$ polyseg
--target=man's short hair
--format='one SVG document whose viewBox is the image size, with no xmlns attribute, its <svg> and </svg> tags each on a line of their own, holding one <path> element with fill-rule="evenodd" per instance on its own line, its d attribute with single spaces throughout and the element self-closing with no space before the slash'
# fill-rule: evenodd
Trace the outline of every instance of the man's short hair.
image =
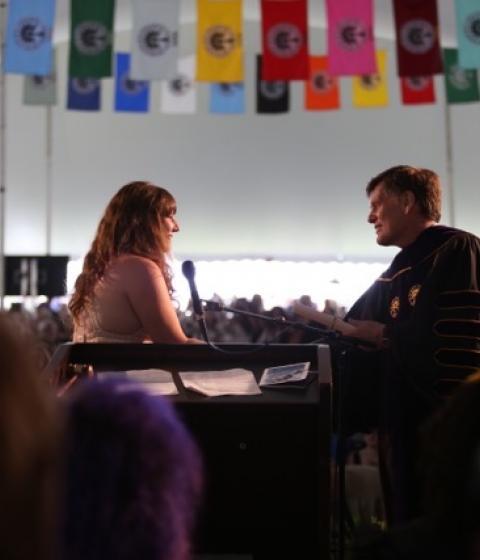
<svg viewBox="0 0 480 560">
<path fill-rule="evenodd" d="M 382 172 L 370 180 L 366 188 L 367 195 L 370 195 L 381 182 L 387 191 L 399 194 L 410 190 L 413 193 L 423 215 L 427 218 L 437 222 L 441 219 L 441 188 L 439 178 L 437 174 L 429 169 L 412 167 L 407 165 L 398 165 L 390 168 Z"/>
</svg>

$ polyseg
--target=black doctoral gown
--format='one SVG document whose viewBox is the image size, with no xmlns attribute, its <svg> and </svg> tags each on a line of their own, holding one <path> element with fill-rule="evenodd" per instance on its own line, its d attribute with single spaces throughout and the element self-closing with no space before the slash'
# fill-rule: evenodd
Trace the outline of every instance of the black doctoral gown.
<svg viewBox="0 0 480 560">
<path fill-rule="evenodd" d="M 467 375 L 480 368 L 480 239 L 466 232 L 443 226 L 434 226 L 427 229 L 409 246 L 400 251 L 389 267 L 359 299 L 349 311 L 348 318 L 378 321 L 387 325 L 386 332 L 390 346 L 379 352 L 358 353 L 351 359 L 349 396 L 346 407 L 351 407 L 350 429 L 354 429 L 359 416 L 369 427 L 378 427 L 380 442 L 380 463 L 389 520 L 394 524 L 410 520 L 421 512 L 416 465 L 418 458 L 418 430 L 423 422 L 443 400 Z"/>
</svg>

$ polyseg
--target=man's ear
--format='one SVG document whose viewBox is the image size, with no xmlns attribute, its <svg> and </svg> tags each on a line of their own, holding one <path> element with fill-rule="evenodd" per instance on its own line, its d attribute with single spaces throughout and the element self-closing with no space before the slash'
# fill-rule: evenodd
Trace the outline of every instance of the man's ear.
<svg viewBox="0 0 480 560">
<path fill-rule="evenodd" d="M 416 203 L 416 198 L 413 192 L 409 190 L 408 190 L 402 193 L 402 202 L 404 213 L 405 215 L 410 213 L 413 209 Z"/>
</svg>

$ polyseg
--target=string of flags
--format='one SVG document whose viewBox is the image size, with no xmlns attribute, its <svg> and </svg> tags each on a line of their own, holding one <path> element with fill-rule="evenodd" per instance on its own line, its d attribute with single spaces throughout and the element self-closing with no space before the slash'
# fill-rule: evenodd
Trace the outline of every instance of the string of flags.
<svg viewBox="0 0 480 560">
<path fill-rule="evenodd" d="M 102 104 L 102 79 L 114 77 L 115 83 L 114 110 L 147 113 L 150 109 L 151 86 L 158 80 L 161 91 L 161 111 L 168 113 L 194 113 L 196 109 L 196 89 L 198 82 L 208 82 L 210 89 L 209 112 L 220 114 L 240 114 L 245 112 L 245 50 L 243 42 L 242 0 L 197 0 L 197 35 L 195 55 L 180 58 L 180 0 L 132 0 L 132 26 L 130 52 L 114 52 L 114 30 L 115 0 L 71 0 L 71 13 L 68 67 L 67 108 L 71 110 L 98 111 Z M 304 81 L 304 108 L 310 111 L 334 110 L 340 108 L 341 77 L 352 77 L 352 102 L 354 107 L 384 107 L 389 103 L 388 52 L 376 48 L 374 30 L 374 0 L 325 0 L 327 53 L 320 55 L 309 52 L 308 0 L 260 0 L 262 53 L 256 57 L 256 109 L 258 113 L 284 113 L 290 109 L 290 81 Z M 384 0 L 392 2 L 395 26 L 396 65 L 402 102 L 407 105 L 435 103 L 434 75 L 444 74 L 447 103 L 480 102 L 477 71 L 480 66 L 480 0 L 454 0 L 458 47 L 441 50 L 437 0 Z M 12 0 L 8 6 L 4 73 L 25 74 L 24 103 L 31 105 L 53 105 L 57 103 L 55 56 L 52 40 L 56 0 Z"/>
</svg>

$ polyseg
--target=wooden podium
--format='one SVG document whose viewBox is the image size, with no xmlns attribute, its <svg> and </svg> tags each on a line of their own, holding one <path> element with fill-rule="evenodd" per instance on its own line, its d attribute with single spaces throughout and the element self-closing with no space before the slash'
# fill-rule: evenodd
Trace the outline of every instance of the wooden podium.
<svg viewBox="0 0 480 560">
<path fill-rule="evenodd" d="M 177 396 L 171 397 L 180 415 L 198 442 L 204 456 L 206 479 L 204 506 L 200 516 L 195 548 L 197 554 L 238 554 L 255 559 L 328 559 L 330 555 L 330 505 L 331 368 L 329 347 L 325 345 L 219 345 L 223 352 L 218 352 L 206 345 L 106 344 L 63 344 L 56 352 L 50 365 L 50 372 L 60 384 L 65 383 L 73 370 L 86 371 L 89 365 L 95 372 L 156 367 L 171 371 L 179 392 Z M 241 396 L 205 397 L 185 389 L 178 376 L 179 371 L 219 370 L 240 367 L 252 370 L 258 381 L 265 367 L 311 361 L 310 383 L 300 388 L 263 388 L 260 396 Z"/>
</svg>

